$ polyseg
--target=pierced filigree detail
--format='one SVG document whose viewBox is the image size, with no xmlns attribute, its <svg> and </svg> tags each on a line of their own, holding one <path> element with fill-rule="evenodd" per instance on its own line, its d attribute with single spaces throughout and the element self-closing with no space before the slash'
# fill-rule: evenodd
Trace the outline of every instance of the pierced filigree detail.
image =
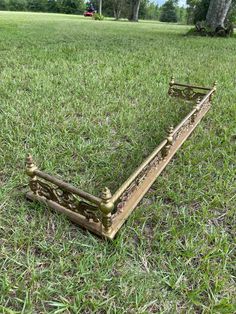
<svg viewBox="0 0 236 314">
<path fill-rule="evenodd" d="M 38 188 L 38 184 L 36 179 L 30 179 L 29 183 L 30 189 L 34 192 L 32 193 L 37 194 Z"/>
<path fill-rule="evenodd" d="M 181 135 L 183 133 L 188 130 L 191 126 L 192 125 L 191 118 L 187 120 L 182 126 L 174 135 L 173 138 L 175 142 Z"/>
<path fill-rule="evenodd" d="M 194 90 L 195 89 L 190 87 L 180 88 L 174 87 L 172 86 L 169 91 L 169 95 L 175 97 L 181 98 L 185 100 L 193 101 L 199 99 L 197 98 L 201 98 L 202 99 L 205 95 L 204 93 L 198 92 Z"/>
<path fill-rule="evenodd" d="M 209 107 L 210 105 L 209 99 L 206 99 L 206 103 L 205 101 L 192 116 L 185 122 L 179 130 L 175 133 L 173 137 L 174 141 L 176 141 L 181 135 L 183 133 L 188 130 L 188 129 L 192 127 L 192 125 L 196 119 L 199 114 L 201 114 L 201 111 L 205 108 Z"/>
<path fill-rule="evenodd" d="M 144 168 L 136 178 L 130 185 L 123 194 L 122 194 L 116 207 L 117 209 L 117 211 L 113 214 L 113 218 L 117 215 L 122 212 L 124 207 L 127 202 L 131 197 L 133 193 L 137 190 L 142 183 L 150 172 L 157 168 L 159 163 L 162 159 L 161 153 L 158 153 L 149 163 L 149 164 L 144 167 Z"/>
<path fill-rule="evenodd" d="M 38 195 L 44 197 L 48 200 L 54 201 L 58 204 L 83 216 L 88 220 L 92 219 L 95 223 L 100 221 L 100 217 L 98 207 L 89 204 L 83 201 L 79 201 L 73 194 L 60 188 L 54 188 L 48 184 L 42 181 L 38 180 L 32 180 L 30 184 L 30 187 L 33 192 Z"/>
</svg>

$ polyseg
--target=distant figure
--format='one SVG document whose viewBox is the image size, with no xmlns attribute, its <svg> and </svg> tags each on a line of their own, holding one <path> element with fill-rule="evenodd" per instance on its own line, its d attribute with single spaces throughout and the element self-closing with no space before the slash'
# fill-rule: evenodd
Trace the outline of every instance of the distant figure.
<svg viewBox="0 0 236 314">
<path fill-rule="evenodd" d="M 88 2 L 86 3 L 87 11 L 90 12 L 94 12 L 95 10 L 94 6 L 92 2 Z"/>
<path fill-rule="evenodd" d="M 94 6 L 92 2 L 92 1 L 88 2 L 86 4 L 86 11 L 84 12 L 84 16 L 90 16 L 92 17 L 94 13 L 96 13 L 95 7 Z"/>
</svg>

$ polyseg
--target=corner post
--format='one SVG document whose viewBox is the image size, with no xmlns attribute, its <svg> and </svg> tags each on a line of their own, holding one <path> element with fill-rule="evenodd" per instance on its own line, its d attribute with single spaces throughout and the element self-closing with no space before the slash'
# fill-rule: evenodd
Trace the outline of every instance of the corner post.
<svg viewBox="0 0 236 314">
<path fill-rule="evenodd" d="M 102 213 L 102 224 L 104 228 L 105 233 L 110 233 L 112 229 L 112 221 L 111 214 L 114 208 L 114 203 L 111 201 L 112 195 L 110 191 L 107 187 L 105 187 L 102 192 L 101 198 L 102 200 L 100 204 L 100 209 Z"/>
<path fill-rule="evenodd" d="M 30 188 L 34 194 L 37 194 L 38 189 L 37 182 L 37 176 L 35 174 L 35 170 L 37 170 L 38 169 L 36 165 L 35 165 L 32 157 L 29 153 L 26 158 L 26 174 L 30 177 L 29 184 Z"/>
<path fill-rule="evenodd" d="M 173 86 L 175 83 L 174 77 L 172 74 L 171 80 L 169 84 L 169 89 L 168 93 L 171 97 L 172 96 L 174 91 L 173 90 Z"/>
</svg>

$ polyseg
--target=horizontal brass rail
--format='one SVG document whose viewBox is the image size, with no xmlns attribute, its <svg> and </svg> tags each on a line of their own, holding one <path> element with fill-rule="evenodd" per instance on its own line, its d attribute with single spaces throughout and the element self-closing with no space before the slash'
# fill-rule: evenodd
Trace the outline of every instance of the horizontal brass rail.
<svg viewBox="0 0 236 314">
<path fill-rule="evenodd" d="M 75 187 L 63 181 L 43 172 L 39 170 L 35 170 L 34 173 L 36 175 L 39 177 L 56 185 L 60 188 L 72 193 L 83 198 L 88 201 L 97 205 L 98 205 L 101 203 L 102 199 Z"/>
<path fill-rule="evenodd" d="M 178 132 L 181 128 L 190 118 L 197 110 L 195 107 L 175 128 L 174 127 L 173 134 L 174 134 Z M 207 96 L 204 96 L 202 100 L 201 99 L 199 103 L 198 104 L 199 108 L 201 108 L 201 107 L 205 102 L 215 91 L 215 89 L 213 88 L 209 91 L 210 92 L 205 95 Z"/>
<path fill-rule="evenodd" d="M 176 132 L 177 133 L 181 128 L 190 118 L 190 117 L 198 110 L 194 109 L 178 124 L 173 130 L 173 134 L 174 136 Z"/>
<path fill-rule="evenodd" d="M 123 193 L 135 179 L 141 172 L 152 160 L 163 148 L 167 143 L 167 140 L 165 140 L 148 156 L 142 163 L 134 172 L 120 187 L 113 195 L 111 200 L 115 203 Z"/>
<path fill-rule="evenodd" d="M 178 83 L 169 83 L 173 86 L 175 86 L 186 87 L 198 89 L 205 90 L 210 90 L 208 91 L 212 90 L 212 87 L 204 87 L 191 85 Z"/>
</svg>

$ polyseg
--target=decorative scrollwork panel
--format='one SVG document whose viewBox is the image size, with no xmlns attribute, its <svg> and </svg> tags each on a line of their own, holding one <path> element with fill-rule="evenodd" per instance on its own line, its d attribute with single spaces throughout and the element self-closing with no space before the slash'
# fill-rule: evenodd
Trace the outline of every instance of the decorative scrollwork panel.
<svg viewBox="0 0 236 314">
<path fill-rule="evenodd" d="M 83 216 L 87 219 L 89 220 L 91 219 L 95 222 L 99 222 L 101 218 L 99 212 L 98 207 L 94 206 L 83 201 L 81 201 L 71 193 L 62 189 L 57 187 L 55 188 L 45 182 L 44 182 L 40 180 L 32 180 L 30 186 L 32 191 L 36 194 L 49 200 L 53 201 L 62 206 Z"/>
<path fill-rule="evenodd" d="M 188 87 L 181 88 L 179 87 L 175 87 L 171 86 L 169 90 L 169 95 L 173 97 L 176 97 L 181 98 L 185 100 L 194 101 L 198 99 L 199 97 L 200 99 L 203 98 L 205 95 L 205 93 L 198 91 L 197 92 L 194 88 Z"/>
</svg>

